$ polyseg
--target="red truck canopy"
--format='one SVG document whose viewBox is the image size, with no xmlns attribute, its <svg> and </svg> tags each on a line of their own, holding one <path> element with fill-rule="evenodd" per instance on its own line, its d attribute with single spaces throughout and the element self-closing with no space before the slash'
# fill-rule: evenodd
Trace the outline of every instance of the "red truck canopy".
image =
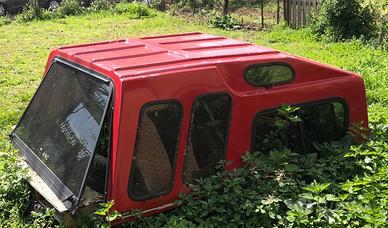
<svg viewBox="0 0 388 228">
<path fill-rule="evenodd" d="M 151 214 L 172 208 L 180 193 L 189 191 L 184 179 L 185 167 L 185 154 L 190 145 L 190 133 L 195 104 L 210 103 L 209 107 L 217 106 L 216 100 L 227 108 L 214 111 L 219 114 L 227 113 L 221 122 L 224 126 L 223 130 L 222 159 L 233 161 L 227 168 L 239 167 L 241 163 L 241 156 L 250 150 L 254 150 L 255 138 L 260 132 L 259 121 L 268 117 L 263 112 L 275 110 L 284 104 L 308 107 L 316 105 L 321 109 L 329 109 L 332 114 L 337 106 L 342 110 L 341 122 L 346 131 L 349 124 L 362 122 L 367 125 L 367 116 L 365 92 L 363 80 L 359 75 L 343 70 L 269 48 L 229 38 L 199 33 L 180 34 L 146 37 L 60 47 L 51 53 L 46 68 L 46 72 L 55 58 L 77 65 L 85 71 L 90 70 L 105 76 L 112 82 L 113 122 L 107 184 L 107 200 L 115 200 L 115 209 L 124 213 L 136 208 L 140 209 L 146 214 Z M 145 184 L 151 189 L 157 181 L 166 179 L 167 187 L 155 194 L 137 198 L 132 195 L 130 186 L 133 182 L 134 160 L 139 158 L 136 155 L 142 146 L 150 146 L 152 151 L 159 146 L 163 155 L 156 159 L 155 153 L 142 153 L 146 162 L 136 161 L 145 180 Z M 256 70 L 268 66 L 283 66 L 281 70 L 288 70 L 290 78 L 278 83 L 258 85 L 248 79 L 248 75 Z M 152 123 L 149 118 L 154 117 L 153 121 L 157 122 L 163 108 L 166 117 L 177 116 L 176 137 L 170 153 L 166 155 L 157 129 L 165 129 L 170 123 L 160 120 L 160 127 Z M 145 132 L 151 134 L 144 145 L 138 141 L 139 134 Z M 162 177 L 152 168 L 159 168 L 169 175 Z M 325 124 L 321 124 L 314 127 L 325 128 Z M 197 110 L 201 109 L 202 105 L 197 105 Z M 204 123 L 203 128 L 211 125 Z M 163 159 L 165 166 L 160 167 Z"/>
</svg>

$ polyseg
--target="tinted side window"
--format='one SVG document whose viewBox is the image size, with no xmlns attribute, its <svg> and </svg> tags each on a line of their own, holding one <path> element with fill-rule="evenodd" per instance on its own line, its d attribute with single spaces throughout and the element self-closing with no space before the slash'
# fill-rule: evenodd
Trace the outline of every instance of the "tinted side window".
<svg viewBox="0 0 388 228">
<path fill-rule="evenodd" d="M 279 63 L 273 63 L 275 64 L 253 65 L 248 67 L 244 74 L 245 79 L 247 83 L 253 86 L 272 86 L 286 83 L 292 81 L 294 77 L 294 72 L 291 66 L 285 64 Z"/>
<path fill-rule="evenodd" d="M 147 105 L 142 109 L 141 118 L 138 129 L 136 146 L 132 164 L 132 168 L 128 190 L 130 196 L 134 199 L 144 199 L 166 193 L 169 191 L 172 185 L 173 172 L 175 165 L 176 154 L 179 137 L 181 121 L 181 114 L 182 112 L 180 104 L 176 102 L 163 103 Z"/>
<path fill-rule="evenodd" d="M 231 98 L 225 94 L 218 94 L 214 95 L 208 95 L 199 97 L 194 101 L 188 139 L 186 147 L 185 158 L 185 168 L 184 179 L 186 183 L 190 183 L 193 178 L 205 177 L 212 173 L 212 171 L 219 161 L 225 159 L 226 142 L 228 133 L 231 102 Z"/>
<path fill-rule="evenodd" d="M 284 145 L 301 153 L 306 153 L 314 150 L 313 141 L 318 142 L 333 141 L 341 139 L 345 134 L 347 130 L 347 114 L 346 107 L 342 102 L 336 101 L 327 101 L 314 104 L 300 106 L 300 109 L 294 114 L 299 116 L 302 121 L 290 123 L 290 124 L 284 132 L 285 142 L 276 142 L 276 136 L 273 140 L 271 136 L 276 128 L 275 122 L 280 119 L 284 118 L 275 110 L 258 114 L 255 118 L 253 124 L 253 151 L 260 151 L 275 147 L 276 143 Z"/>
</svg>

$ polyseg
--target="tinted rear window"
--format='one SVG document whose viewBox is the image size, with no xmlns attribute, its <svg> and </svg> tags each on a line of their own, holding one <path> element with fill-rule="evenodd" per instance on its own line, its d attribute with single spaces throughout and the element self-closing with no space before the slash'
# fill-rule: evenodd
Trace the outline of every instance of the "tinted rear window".
<svg viewBox="0 0 388 228">
<path fill-rule="evenodd" d="M 60 62 L 55 62 L 51 67 L 14 132 L 29 148 L 60 180 L 72 193 L 78 197 L 80 195 L 82 184 L 86 175 L 86 171 L 96 146 L 105 112 L 109 102 L 111 91 L 112 90 L 109 84 L 95 77 Z"/>
<path fill-rule="evenodd" d="M 290 82 L 294 79 L 294 73 L 293 69 L 289 65 L 281 63 L 272 63 L 274 64 L 253 65 L 248 67 L 244 74 L 245 79 L 247 83 L 253 86 L 271 86 L 283 84 Z"/>
</svg>

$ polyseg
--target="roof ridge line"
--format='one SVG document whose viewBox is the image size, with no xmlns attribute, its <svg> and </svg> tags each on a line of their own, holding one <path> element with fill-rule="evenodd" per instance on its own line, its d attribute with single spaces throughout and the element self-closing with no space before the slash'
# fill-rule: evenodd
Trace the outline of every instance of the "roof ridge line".
<svg viewBox="0 0 388 228">
<path fill-rule="evenodd" d="M 195 35 L 199 35 L 204 33 L 198 32 L 189 32 L 187 33 L 171 34 L 162 35 L 158 36 L 148 36 L 139 38 L 137 38 L 142 40 L 153 39 L 164 38 L 177 37 L 184 36 Z"/>
<path fill-rule="evenodd" d="M 265 52 L 254 52 L 242 54 L 228 54 L 219 56 L 203 57 L 198 57 L 183 59 L 169 61 L 154 63 L 132 66 L 122 67 L 118 67 L 114 68 L 114 72 L 141 68 L 154 66 L 161 65 L 165 65 L 177 63 L 181 63 L 188 62 L 205 59 L 209 59 L 226 58 L 239 57 L 243 57 L 257 55 L 275 54 L 282 53 L 278 51 L 267 51 Z"/>
</svg>

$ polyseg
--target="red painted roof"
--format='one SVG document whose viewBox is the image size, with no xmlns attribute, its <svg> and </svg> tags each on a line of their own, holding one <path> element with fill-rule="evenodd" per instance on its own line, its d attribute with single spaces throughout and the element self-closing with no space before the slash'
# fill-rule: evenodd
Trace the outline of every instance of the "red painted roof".
<svg viewBox="0 0 388 228">
<path fill-rule="evenodd" d="M 124 78 L 152 71 L 152 70 L 171 67 L 181 64 L 185 66 L 201 63 L 213 63 L 225 58 L 232 58 L 257 55 L 280 53 L 272 49 L 257 45 L 224 37 L 200 33 L 187 33 L 181 34 L 146 37 L 135 39 L 126 39 L 111 41 L 87 44 L 60 47 L 57 51 L 59 55 L 72 58 L 85 65 L 93 65 L 97 68 L 107 71 L 113 72 L 120 78 Z"/>
</svg>

